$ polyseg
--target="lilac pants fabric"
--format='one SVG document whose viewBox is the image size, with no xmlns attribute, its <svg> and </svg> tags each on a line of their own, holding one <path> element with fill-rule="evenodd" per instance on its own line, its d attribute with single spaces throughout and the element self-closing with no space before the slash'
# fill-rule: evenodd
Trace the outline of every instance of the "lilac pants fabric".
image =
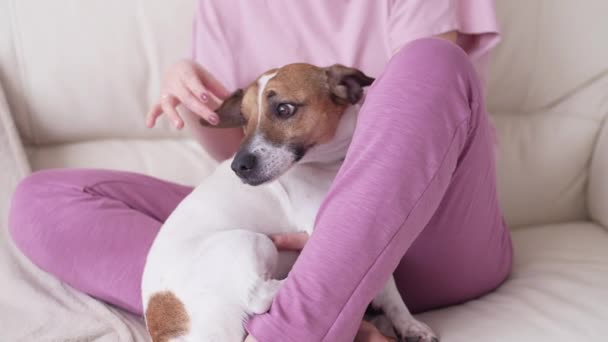
<svg viewBox="0 0 608 342">
<path fill-rule="evenodd" d="M 439 39 L 422 39 L 409 44 L 394 56 L 368 93 L 348 155 L 317 217 L 314 233 L 278 294 L 270 311 L 249 320 L 247 330 L 260 341 L 352 341 L 367 305 L 393 272 L 401 294 L 410 309 L 417 312 L 459 303 L 478 297 L 498 287 L 510 273 L 512 258 L 511 238 L 504 222 L 497 198 L 493 138 L 485 108 L 482 89 L 467 55 L 457 46 Z M 136 313 L 141 313 L 140 283 L 147 251 L 163 222 L 177 205 L 193 189 L 138 174 L 99 170 L 49 170 L 32 174 L 19 185 L 14 195 L 10 216 L 9 228 L 16 245 L 36 264 L 72 286 L 98 298 Z"/>
</svg>

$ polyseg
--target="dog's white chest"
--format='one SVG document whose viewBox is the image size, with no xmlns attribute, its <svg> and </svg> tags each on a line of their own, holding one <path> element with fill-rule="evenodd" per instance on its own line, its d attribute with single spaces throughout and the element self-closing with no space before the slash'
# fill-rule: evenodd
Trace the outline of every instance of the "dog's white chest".
<svg viewBox="0 0 608 342">
<path fill-rule="evenodd" d="M 286 209 L 286 213 L 298 231 L 305 231 L 311 235 L 315 219 L 323 200 L 326 195 L 337 172 L 339 167 L 338 163 L 334 164 L 336 165 L 320 167 L 316 165 L 303 165 L 296 167 L 279 179 L 279 181 L 286 193 L 288 202 Z"/>
</svg>

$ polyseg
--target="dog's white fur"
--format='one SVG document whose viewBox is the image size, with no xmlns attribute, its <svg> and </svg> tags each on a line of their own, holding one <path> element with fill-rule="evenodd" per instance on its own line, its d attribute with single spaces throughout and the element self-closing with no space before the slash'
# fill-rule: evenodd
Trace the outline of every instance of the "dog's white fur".
<svg viewBox="0 0 608 342">
<path fill-rule="evenodd" d="M 296 257 L 295 253 L 277 251 L 268 234 L 304 231 L 311 234 L 317 212 L 343 160 L 354 130 L 359 105 L 352 105 L 344 113 L 333 139 L 328 143 L 316 146 L 309 150 L 303 159 L 274 181 L 257 186 L 245 185 L 233 172 L 230 167 L 232 160 L 225 161 L 186 198 L 179 205 L 162 227 L 148 255 L 142 282 L 142 297 L 145 310 L 152 295 L 166 291 L 173 294 L 183 303 L 190 321 L 188 332 L 184 335 L 174 337 L 174 341 L 201 341 L 242 342 L 244 337 L 243 321 L 250 315 L 267 311 L 280 284 L 279 279 L 285 278 Z M 391 277 L 372 304 L 383 310 L 401 336 L 422 336 L 430 341 L 434 336 L 428 327 L 414 319 L 403 302 Z M 266 152 L 277 157 L 277 162 L 287 163 L 286 151 L 265 142 L 263 132 L 256 132 L 251 148 L 279 149 Z M 267 82 L 271 75 L 259 83 Z"/>
</svg>

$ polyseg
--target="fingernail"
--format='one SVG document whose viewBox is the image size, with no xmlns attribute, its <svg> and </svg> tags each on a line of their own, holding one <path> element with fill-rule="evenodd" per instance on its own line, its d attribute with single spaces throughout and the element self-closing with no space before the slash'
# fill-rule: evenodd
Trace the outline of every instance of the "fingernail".
<svg viewBox="0 0 608 342">
<path fill-rule="evenodd" d="M 208 120 L 208 122 L 214 125 L 217 125 L 219 122 L 219 117 L 216 115 L 213 115 L 209 116 L 207 120 Z"/>
<path fill-rule="evenodd" d="M 208 102 L 209 98 L 209 97 L 206 93 L 202 93 L 200 97 L 203 102 Z"/>
</svg>

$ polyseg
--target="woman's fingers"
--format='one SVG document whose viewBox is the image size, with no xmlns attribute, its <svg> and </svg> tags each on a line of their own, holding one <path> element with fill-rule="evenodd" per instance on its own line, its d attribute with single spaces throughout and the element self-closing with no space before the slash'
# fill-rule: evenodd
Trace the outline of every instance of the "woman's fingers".
<svg viewBox="0 0 608 342">
<path fill-rule="evenodd" d="M 219 116 L 210 109 L 208 105 L 202 103 L 199 99 L 194 96 L 186 86 L 182 86 L 178 92 L 178 96 L 182 104 L 188 109 L 194 113 L 207 121 L 213 125 L 217 125 L 219 122 Z"/>
<path fill-rule="evenodd" d="M 156 103 L 150 110 L 147 114 L 146 117 L 146 123 L 147 127 L 151 128 L 155 126 L 156 120 L 163 112 L 162 107 L 160 103 Z"/>
<path fill-rule="evenodd" d="M 185 87 L 200 100 L 204 103 L 208 101 L 208 92 L 202 82 L 194 72 L 191 72 L 184 76 L 183 82 Z"/>
<path fill-rule="evenodd" d="M 213 111 L 220 106 L 224 98 L 229 97 L 229 92 L 209 73 L 196 63 L 192 61 L 181 61 L 168 70 L 166 75 L 166 79 L 163 86 L 163 95 L 160 101 L 152 107 L 146 116 L 146 125 L 151 128 L 156 124 L 157 118 L 164 113 L 178 129 L 184 127 L 184 122 L 176 108 L 181 104 L 191 112 L 204 119 L 212 125 L 217 125 L 220 121 L 220 117 Z"/>
<path fill-rule="evenodd" d="M 269 236 L 279 250 L 286 250 L 299 251 L 303 249 L 309 237 L 307 233 L 302 232 L 300 233 L 288 233 L 274 234 Z"/>
<path fill-rule="evenodd" d="M 207 97 L 207 105 L 211 110 L 215 110 L 220 107 L 220 106 L 223 102 L 223 100 L 219 98 L 219 97 L 212 93 L 208 93 L 206 99 Z"/>
<path fill-rule="evenodd" d="M 196 65 L 196 72 L 199 79 L 204 80 L 205 85 L 208 90 L 213 94 L 215 94 L 218 98 L 222 100 L 227 98 L 231 94 L 212 74 L 208 72 L 199 65 Z"/>
<path fill-rule="evenodd" d="M 184 85 L 190 92 L 192 94 L 210 110 L 215 110 L 220 106 L 223 101 L 217 96 L 212 92 L 205 88 L 205 87 L 201 81 L 196 75 L 192 74 L 187 76 L 184 81 Z"/>
<path fill-rule="evenodd" d="M 169 118 L 176 128 L 181 129 L 184 125 L 183 119 L 180 116 L 176 109 L 179 104 L 179 99 L 178 99 L 172 95 L 163 95 L 161 102 L 161 106 L 162 110 Z"/>
</svg>

